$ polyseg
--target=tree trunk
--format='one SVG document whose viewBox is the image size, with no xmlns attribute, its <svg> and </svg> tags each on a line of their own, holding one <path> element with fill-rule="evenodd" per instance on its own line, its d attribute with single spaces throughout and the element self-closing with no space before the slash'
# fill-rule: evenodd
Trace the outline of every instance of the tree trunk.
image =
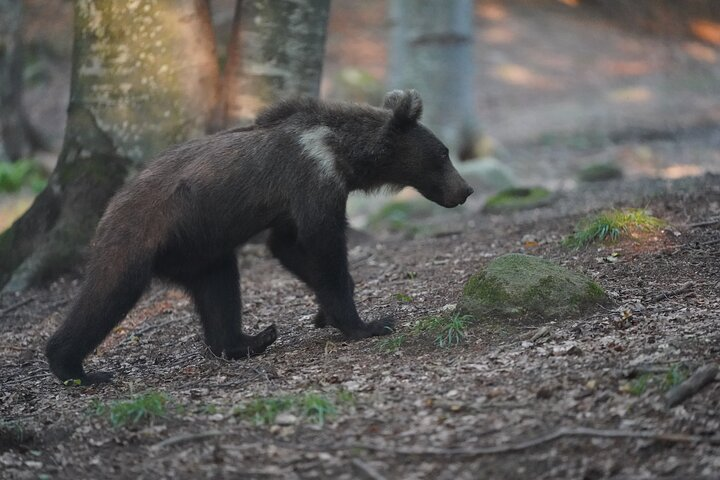
<svg viewBox="0 0 720 480">
<path fill-rule="evenodd" d="M 262 107 L 281 98 L 300 94 L 318 96 L 322 69 L 327 24 L 330 0 L 298 0 L 292 1 L 258 0 L 238 0 L 228 52 L 228 59 L 224 74 L 223 97 L 225 107 L 224 124 L 249 124 Z"/>
<path fill-rule="evenodd" d="M 76 0 L 70 104 L 63 148 L 47 186 L 28 211 L 0 236 L 0 285 L 7 291 L 15 291 L 52 278 L 77 266 L 97 222 L 112 194 L 143 161 L 166 146 L 203 133 L 211 110 L 217 99 L 218 69 L 208 5 L 205 0 L 174 0 L 113 2 L 98 0 Z"/>
<path fill-rule="evenodd" d="M 479 132 L 476 109 L 474 59 L 473 55 L 474 37 L 474 13 L 472 0 L 427 1 L 423 0 L 391 0 L 389 8 L 390 30 L 388 88 L 414 88 L 422 95 L 424 107 L 423 120 L 447 145 L 454 159 L 466 159 L 474 156 L 474 145 Z"/>
<path fill-rule="evenodd" d="M 28 154 L 33 148 L 42 146 L 42 141 L 30 125 L 22 106 L 23 50 L 22 46 L 23 4 L 22 0 L 0 0 L 0 138 L 6 159 L 14 161 Z"/>
</svg>

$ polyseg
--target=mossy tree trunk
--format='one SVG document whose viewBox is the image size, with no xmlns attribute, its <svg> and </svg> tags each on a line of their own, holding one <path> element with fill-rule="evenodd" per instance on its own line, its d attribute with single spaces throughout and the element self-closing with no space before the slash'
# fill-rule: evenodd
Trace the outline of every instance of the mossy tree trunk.
<svg viewBox="0 0 720 480">
<path fill-rule="evenodd" d="M 474 13 L 472 0 L 427 1 L 423 0 L 390 0 L 389 7 L 390 31 L 388 77 L 388 87 L 392 89 L 401 88 L 414 88 L 422 95 L 424 107 L 423 120 L 447 145 L 454 159 L 466 159 L 474 156 L 474 145 L 479 132 L 476 108 L 474 56 Z"/>
<path fill-rule="evenodd" d="M 296 0 L 291 2 L 270 0 L 238 0 L 228 52 L 228 58 L 223 79 L 224 125 L 249 124 L 262 107 L 281 98 L 294 95 L 318 96 L 322 69 L 330 0 Z"/>
<path fill-rule="evenodd" d="M 170 144 L 203 134 L 209 116 L 217 101 L 218 71 L 208 5 L 204 0 L 130 0 L 124 1 L 76 0 L 70 105 L 63 147 L 47 187 L 37 198 L 29 210 L 0 236 L 0 286 L 5 291 L 15 291 L 54 277 L 77 266 L 89 239 L 109 199 L 126 178 L 153 154 Z"/>
</svg>

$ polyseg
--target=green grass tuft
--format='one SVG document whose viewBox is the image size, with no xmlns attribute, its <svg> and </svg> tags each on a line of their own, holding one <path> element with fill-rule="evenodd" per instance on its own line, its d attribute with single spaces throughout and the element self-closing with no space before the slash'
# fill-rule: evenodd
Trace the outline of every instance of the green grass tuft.
<svg viewBox="0 0 720 480">
<path fill-rule="evenodd" d="M 413 299 L 410 295 L 403 293 L 397 293 L 393 295 L 396 300 L 403 303 L 409 303 L 413 301 Z"/>
<path fill-rule="evenodd" d="M 581 222 L 578 226 L 577 231 L 568 237 L 564 242 L 567 246 L 578 248 L 583 247 L 595 242 L 614 241 L 620 240 L 621 236 L 640 231 L 648 232 L 656 230 L 664 226 L 665 222 L 640 209 L 630 209 L 626 210 L 612 210 L 601 213 L 596 216 Z"/>
<path fill-rule="evenodd" d="M 323 425 L 328 416 L 334 416 L 336 413 L 336 408 L 334 402 L 325 397 L 315 393 L 308 393 L 301 400 L 302 414 L 316 424 Z"/>
<path fill-rule="evenodd" d="M 234 415 L 251 420 L 257 425 L 269 425 L 274 423 L 278 415 L 285 412 L 292 413 L 311 422 L 323 425 L 327 419 L 336 415 L 340 405 L 350 405 L 354 403 L 354 395 L 346 390 L 339 390 L 333 398 L 317 393 L 309 393 L 302 395 L 283 395 L 265 398 L 257 398 L 235 409 Z"/>
<path fill-rule="evenodd" d="M 114 401 L 109 403 L 103 403 L 96 400 L 93 404 L 93 408 L 96 415 L 108 418 L 113 428 L 117 428 L 147 422 L 152 422 L 159 418 L 165 418 L 167 415 L 167 407 L 170 399 L 164 394 L 159 392 L 147 392 L 125 401 Z"/>
<path fill-rule="evenodd" d="M 273 423 L 279 414 L 292 408 L 294 403 L 294 399 L 288 396 L 283 397 L 261 398 L 255 399 L 236 410 L 235 414 L 239 416 L 251 419 L 256 424 L 263 424 L 267 425 Z"/>
<path fill-rule="evenodd" d="M 406 341 L 406 337 L 401 334 L 393 335 L 382 339 L 376 344 L 376 348 L 381 351 L 387 353 L 393 353 L 400 349 L 404 345 Z"/>
<path fill-rule="evenodd" d="M 630 382 L 627 388 L 627 392 L 635 396 L 639 396 L 643 394 L 646 390 L 652 379 L 652 374 L 644 374 Z"/>
<path fill-rule="evenodd" d="M 674 364 L 670 369 L 665 375 L 662 382 L 662 390 L 669 390 L 674 387 L 680 384 L 687 379 L 690 373 L 687 367 L 681 364 Z"/>
<path fill-rule="evenodd" d="M 446 347 L 455 346 L 463 342 L 466 337 L 466 331 L 472 318 L 468 315 L 461 315 L 455 312 L 441 328 L 440 331 L 436 337 L 435 342 L 439 347 Z"/>
<path fill-rule="evenodd" d="M 469 315 L 461 315 L 458 311 L 449 316 L 434 316 L 423 318 L 413 329 L 414 334 L 430 333 L 435 334 L 435 344 L 440 347 L 445 347 L 456 346 L 463 342 L 467 335 L 467 330 L 473 317 Z"/>
</svg>

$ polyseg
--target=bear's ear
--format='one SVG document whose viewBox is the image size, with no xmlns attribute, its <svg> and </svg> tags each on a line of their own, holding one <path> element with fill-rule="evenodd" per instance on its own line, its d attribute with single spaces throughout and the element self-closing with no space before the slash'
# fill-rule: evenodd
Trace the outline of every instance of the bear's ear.
<svg viewBox="0 0 720 480">
<path fill-rule="evenodd" d="M 393 111 L 393 121 L 399 124 L 405 124 L 416 123 L 420 119 L 422 112 L 422 101 L 419 94 L 416 90 L 394 90 L 387 93 L 384 98 L 382 107 Z"/>
</svg>

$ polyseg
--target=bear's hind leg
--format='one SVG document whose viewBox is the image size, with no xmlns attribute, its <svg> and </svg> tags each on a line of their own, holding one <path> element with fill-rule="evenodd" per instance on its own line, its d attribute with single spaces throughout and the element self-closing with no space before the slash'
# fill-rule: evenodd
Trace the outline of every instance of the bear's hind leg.
<svg viewBox="0 0 720 480">
<path fill-rule="evenodd" d="M 110 381 L 112 374 L 105 372 L 85 373 L 82 362 L 107 336 L 116 325 L 122 321 L 128 312 L 135 304 L 145 290 L 151 279 L 151 261 L 136 261 L 130 266 L 110 268 L 100 262 L 89 266 L 83 286 L 79 295 L 66 319 L 49 340 L 46 347 L 46 353 L 51 371 L 62 381 L 77 380 L 83 385 Z M 113 259 L 119 265 L 123 264 L 119 259 Z"/>
<path fill-rule="evenodd" d="M 200 274 L 195 275 L 191 281 L 186 282 L 194 301 L 204 329 L 206 343 L 214 354 L 220 356 L 224 351 L 228 358 L 242 358 L 263 353 L 267 347 L 275 341 L 277 337 L 276 329 L 274 325 L 268 327 L 257 335 L 252 336 L 243 334 L 241 326 L 241 302 L 237 261 L 233 252 L 225 255 L 209 268 Z"/>
</svg>

